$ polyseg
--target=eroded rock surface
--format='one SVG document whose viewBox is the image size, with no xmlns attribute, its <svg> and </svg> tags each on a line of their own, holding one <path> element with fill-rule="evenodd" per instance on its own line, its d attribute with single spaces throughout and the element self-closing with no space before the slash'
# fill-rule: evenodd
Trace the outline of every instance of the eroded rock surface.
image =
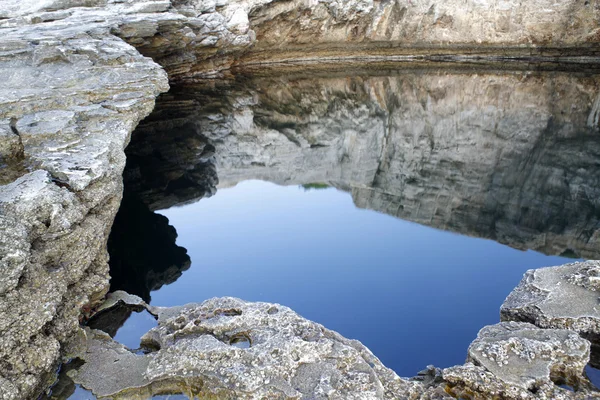
<svg viewBox="0 0 600 400">
<path fill-rule="evenodd" d="M 567 387 L 563 388 L 551 383 L 545 382 L 533 391 L 525 389 L 521 386 L 508 384 L 483 367 L 474 364 L 469 362 L 463 365 L 448 368 L 443 371 L 443 375 L 445 380 L 448 384 L 447 392 L 454 398 L 466 398 L 474 400 L 503 399 L 501 400 L 516 400 L 520 399 L 527 400 L 591 400 L 600 399 L 599 393 L 586 391 L 580 392 L 574 392 Z"/>
<path fill-rule="evenodd" d="M 501 316 L 503 320 L 527 321 L 544 328 L 564 328 L 577 332 L 592 341 L 592 363 L 599 366 L 600 326 L 600 308 L 598 304 L 598 278 L 600 271 L 600 261 L 587 261 L 559 266 L 527 271 L 519 284 L 509 295 L 501 307 Z"/>
<path fill-rule="evenodd" d="M 446 375 L 453 378 L 470 369 L 475 370 L 477 365 L 492 375 L 494 381 L 499 381 L 505 389 L 494 388 L 494 384 L 474 386 L 473 382 L 463 381 L 462 385 L 471 386 L 471 390 L 491 396 L 500 395 L 510 399 L 517 399 L 537 396 L 539 398 L 544 391 L 549 398 L 569 398 L 563 389 L 556 388 L 556 384 L 566 384 L 586 392 L 589 384 L 584 376 L 584 369 L 589 360 L 590 352 L 590 343 L 574 332 L 564 329 L 541 329 L 532 324 L 517 322 L 503 322 L 498 324 L 485 327 L 479 332 L 477 338 L 469 347 L 467 361 L 473 363 L 459 367 L 451 368 Z"/>
<path fill-rule="evenodd" d="M 165 67 L 171 78 L 176 79 L 199 75 L 215 75 L 232 66 L 278 61 L 353 58 L 380 58 L 385 56 L 441 58 L 459 61 L 471 56 L 493 59 L 503 58 L 560 57 L 569 62 L 596 61 L 599 54 L 600 8 L 597 0 L 573 3 L 567 0 L 530 2 L 489 0 L 464 2 L 456 0 L 441 3 L 430 0 L 364 0 L 336 1 L 210 0 L 137 0 L 132 1 L 82 0 L 17 1 L 6 0 L 0 8 L 0 29 L 35 23 L 39 28 L 64 29 L 83 26 L 93 29 L 109 27 L 112 33 L 122 38 Z M 59 52 L 49 49 L 47 57 L 60 56 Z"/>
<path fill-rule="evenodd" d="M 153 109 L 155 95 L 168 88 L 166 75 L 158 65 L 141 55 L 130 45 L 110 34 L 104 23 L 60 23 L 71 11 L 49 13 L 40 21 L 28 15 L 0 20 L 0 122 L 3 169 L 0 193 L 0 399 L 33 398 L 52 381 L 60 353 L 79 330 L 79 321 L 92 305 L 99 302 L 108 289 L 107 238 L 122 195 L 122 173 L 125 163 L 124 149 L 134 126 Z M 5 2 L 0 7 L 6 13 Z"/>
<path fill-rule="evenodd" d="M 269 303 L 252 303 L 233 298 L 214 298 L 199 304 L 190 304 L 177 308 L 150 308 L 158 317 L 158 327 L 151 330 L 142 338 L 142 345 L 156 350 L 148 355 L 135 355 L 99 331 L 88 331 L 88 349 L 83 355 L 86 362 L 73 377 L 74 381 L 93 391 L 98 396 L 113 396 L 117 398 L 145 398 L 160 392 L 182 392 L 192 396 L 217 396 L 224 399 L 255 399 L 267 397 L 277 399 L 395 399 L 399 397 L 416 400 L 425 392 L 429 392 L 422 398 L 443 398 L 439 391 L 427 390 L 419 383 L 402 379 L 386 367 L 365 347 L 357 341 L 349 340 L 319 324 L 304 319 L 287 307 Z M 105 379 L 107 375 L 120 376 L 119 380 Z"/>
<path fill-rule="evenodd" d="M 102 0 L 4 0 L 0 6 L 0 148 L 2 175 L 0 182 L 0 329 L 0 399 L 31 398 L 45 386 L 61 350 L 79 330 L 78 319 L 103 297 L 108 285 L 106 240 L 121 197 L 124 160 L 123 149 L 133 128 L 152 108 L 154 96 L 167 89 L 166 74 L 142 52 L 162 65 L 173 80 L 196 75 L 213 75 L 233 65 L 269 61 L 263 50 L 274 47 L 293 49 L 282 58 L 305 58 L 303 48 L 320 57 L 330 45 L 361 52 L 372 44 L 376 54 L 387 45 L 436 46 L 447 43 L 467 47 L 478 45 L 507 47 L 535 54 L 595 56 L 598 48 L 598 0 L 575 3 L 563 0 L 532 5 L 515 2 L 446 3 L 387 1 L 316 2 L 131 0 L 125 2 Z M 369 99 L 367 106 L 344 111 L 344 95 L 329 109 L 328 101 L 315 101 L 332 122 L 346 121 L 337 157 L 347 159 L 364 132 L 351 127 L 376 115 L 383 119 L 367 129 L 379 134 L 365 140 L 387 156 L 368 161 L 370 167 L 353 178 L 358 181 L 393 163 L 395 136 L 381 133 L 380 127 L 391 132 L 388 96 L 376 84 L 359 94 Z M 562 175 L 560 168 L 543 176 L 551 185 L 539 187 L 543 191 L 564 190 L 566 181 L 571 197 L 563 196 L 554 206 L 567 210 L 584 205 L 593 217 L 595 208 L 588 205 L 596 193 L 583 184 L 585 167 Z M 199 169 L 180 176 L 178 169 L 162 183 L 174 183 L 172 202 L 192 198 L 193 190 L 180 190 L 195 179 L 212 179 L 202 194 L 211 193 L 215 183 L 210 146 L 203 142 Z M 599 102 L 590 100 L 598 93 L 587 84 L 571 86 L 580 99 L 567 105 L 579 110 L 568 115 L 587 114 L 588 133 L 597 131 Z M 337 139 L 301 138 L 267 107 L 263 124 L 283 122 L 283 128 L 266 136 L 282 140 L 281 134 L 296 146 L 318 149 Z M 558 240 L 563 232 L 574 233 L 562 223 L 530 228 L 536 241 L 540 232 L 550 231 L 551 250 L 574 248 Z M 254 126 L 251 113 L 253 95 L 236 104 L 235 129 L 251 132 Z M 553 129 L 557 120 L 565 141 L 581 129 L 567 117 L 554 120 L 535 113 L 532 121 Z M 442 86 L 433 84 L 432 90 L 418 93 L 408 105 L 424 109 L 446 97 Z M 523 129 L 512 137 L 510 124 L 491 131 L 509 141 L 526 141 Z M 595 226 L 573 229 L 594 250 Z M 565 105 L 556 98 L 534 94 L 549 104 Z M 439 131 L 426 124 L 422 134 L 428 137 Z M 535 218 L 522 208 L 516 219 Z M 272 100 L 279 102 L 288 95 L 278 90 Z M 538 248 L 549 245 L 545 236 Z M 596 147 L 587 144 L 586 151 L 594 152 Z M 375 184 L 388 178 L 376 176 Z M 497 144 L 494 139 L 486 145 L 492 148 Z M 152 209 L 171 203 L 153 204 Z M 313 158 L 325 156 L 315 151 Z M 451 123 L 447 118 L 440 127 Z"/>
<path fill-rule="evenodd" d="M 168 308 L 147 306 L 138 297 L 119 292 L 110 295 L 104 308 L 115 309 L 119 304 L 138 309 L 141 304 L 158 317 L 158 325 L 140 339 L 148 354 L 135 354 L 100 331 L 86 330 L 88 348 L 80 354 L 86 363 L 69 373 L 72 379 L 100 397 L 142 399 L 161 393 L 184 393 L 189 396 L 237 399 L 436 399 L 464 398 L 477 399 L 535 400 L 600 399 L 600 394 L 591 385 L 584 373 L 590 354 L 590 343 L 572 331 L 564 329 L 543 329 L 528 323 L 506 322 L 484 327 L 469 348 L 467 362 L 463 365 L 440 370 L 431 366 L 416 379 L 403 379 L 385 367 L 362 345 L 301 317 L 288 308 L 278 304 L 246 302 L 235 298 L 213 298 L 202 303 Z M 119 379 L 103 379 L 110 374 Z"/>
</svg>

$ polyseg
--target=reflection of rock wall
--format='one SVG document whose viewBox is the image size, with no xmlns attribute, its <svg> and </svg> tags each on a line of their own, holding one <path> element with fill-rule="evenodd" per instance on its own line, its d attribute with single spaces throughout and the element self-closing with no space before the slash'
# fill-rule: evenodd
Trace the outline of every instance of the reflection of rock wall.
<svg viewBox="0 0 600 400">
<path fill-rule="evenodd" d="M 164 209 L 176 204 L 181 204 L 191 201 L 196 201 L 215 192 L 215 187 L 218 182 L 214 165 L 214 148 L 202 135 L 198 135 L 193 123 L 178 123 L 176 112 L 186 110 L 185 105 L 180 102 L 167 100 L 166 107 L 156 111 L 138 126 L 126 151 L 127 163 L 124 173 L 124 179 L 126 190 L 140 198 L 151 210 Z"/>
<path fill-rule="evenodd" d="M 375 180 L 366 188 L 354 188 L 353 196 L 357 205 L 382 211 L 392 215 L 441 228 L 493 239 L 518 248 L 530 248 L 554 254 L 570 249 L 582 256 L 595 258 L 600 247 L 597 236 L 599 225 L 598 185 L 600 177 L 600 167 L 596 162 L 600 153 L 600 144 L 597 140 L 598 128 L 590 119 L 598 93 L 597 80 L 573 79 L 561 75 L 549 78 L 516 76 L 508 77 L 464 77 L 452 80 L 440 78 L 401 83 L 402 102 L 390 114 L 389 133 Z"/>
<path fill-rule="evenodd" d="M 174 228 L 168 224 L 168 219 L 162 215 L 151 212 L 136 196 L 129 193 L 127 189 L 119 211 L 115 219 L 108 242 L 108 250 L 111 256 L 110 261 L 111 291 L 124 290 L 131 294 L 139 296 L 146 302 L 150 302 L 150 292 L 178 279 L 184 270 L 188 269 L 191 264 L 190 259 L 185 249 L 175 244 L 177 234 Z"/>
<path fill-rule="evenodd" d="M 381 77 L 353 77 L 301 79 L 277 77 L 255 79 L 251 81 L 175 90 L 172 98 L 159 101 L 156 118 L 173 104 L 179 104 L 179 114 L 160 123 L 175 136 L 182 126 L 202 133 L 214 146 L 220 186 L 229 186 L 245 179 L 263 179 L 282 184 L 325 182 L 351 192 L 357 205 L 420 223 L 465 234 L 490 238 L 517 248 L 537 250 L 552 254 L 572 254 L 595 259 L 600 251 L 598 236 L 600 209 L 600 166 L 596 161 L 600 155 L 597 121 L 600 81 L 596 78 L 556 73 L 539 74 L 517 73 L 468 75 L 431 72 Z"/>
</svg>

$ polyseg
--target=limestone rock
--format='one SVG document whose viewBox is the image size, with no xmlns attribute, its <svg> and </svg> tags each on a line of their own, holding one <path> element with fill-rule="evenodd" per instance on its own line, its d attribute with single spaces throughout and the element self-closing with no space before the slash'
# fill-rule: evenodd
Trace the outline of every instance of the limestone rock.
<svg viewBox="0 0 600 400">
<path fill-rule="evenodd" d="M 549 328 L 567 329 L 577 332 L 592 341 L 592 362 L 598 366 L 598 347 L 600 343 L 600 308 L 598 304 L 598 289 L 597 282 L 600 269 L 600 261 L 586 261 L 527 271 L 519 284 L 509 295 L 501 307 L 501 316 L 503 320 L 523 321 L 530 322 L 540 327 Z"/>
<path fill-rule="evenodd" d="M 102 23 L 89 21 L 64 22 L 77 12 L 60 12 L 59 2 L 30 2 L 22 5 L 44 5 L 54 9 L 32 17 L 28 14 L 11 15 L 0 21 L 0 147 L 3 161 L 8 160 L 0 188 L 0 334 L 0 399 L 36 398 L 38 393 L 52 382 L 60 354 L 68 351 L 70 341 L 78 336 L 79 322 L 108 290 L 107 237 L 122 196 L 122 173 L 125 163 L 124 148 L 133 129 L 152 109 L 155 96 L 168 88 L 166 75 L 158 65 L 141 55 L 131 46 L 109 33 Z"/>
<path fill-rule="evenodd" d="M 577 387 L 584 381 L 583 371 L 589 359 L 590 345 L 588 341 L 582 338 L 576 333 L 563 329 L 541 329 L 531 324 L 511 321 L 485 327 L 481 329 L 476 340 L 470 346 L 468 352 L 468 360 L 483 367 L 494 375 L 498 379 L 510 384 L 531 391 L 535 391 L 544 384 L 548 384 L 553 381 L 561 384 L 565 383 Z"/>
<path fill-rule="evenodd" d="M 146 355 L 135 355 L 97 331 L 88 331 L 88 348 L 83 356 L 86 362 L 73 377 L 74 381 L 93 391 L 96 395 L 117 398 L 145 398 L 157 393 L 180 392 L 197 396 L 214 395 L 224 399 L 295 398 L 309 399 L 418 399 L 425 390 L 420 383 L 404 380 L 388 369 L 367 349 L 357 341 L 344 338 L 338 334 L 301 317 L 288 308 L 277 304 L 245 302 L 234 298 L 214 298 L 199 304 L 191 304 L 173 309 L 151 308 L 158 316 L 158 326 L 142 337 L 142 345 L 156 350 Z M 103 377 L 109 374 L 121 378 L 117 380 L 108 380 Z M 436 398 L 430 390 L 427 398 Z"/>
<path fill-rule="evenodd" d="M 561 388 L 553 383 L 543 383 L 533 391 L 527 390 L 520 386 L 508 384 L 483 367 L 477 366 L 470 362 L 466 364 L 449 368 L 443 370 L 443 376 L 448 385 L 446 391 L 454 398 L 468 398 L 472 400 L 487 400 L 491 399 L 514 400 L 591 400 L 600 399 L 600 395 L 596 393 L 587 391 L 581 392 L 573 392 L 565 388 Z"/>
</svg>

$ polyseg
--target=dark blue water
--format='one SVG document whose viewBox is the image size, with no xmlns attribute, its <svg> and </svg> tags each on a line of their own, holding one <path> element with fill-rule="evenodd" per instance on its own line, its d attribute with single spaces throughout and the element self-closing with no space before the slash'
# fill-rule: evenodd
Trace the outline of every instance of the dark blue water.
<svg viewBox="0 0 600 400">
<path fill-rule="evenodd" d="M 482 326 L 499 322 L 499 307 L 527 269 L 560 264 L 567 260 L 530 251 L 523 252 L 491 241 L 464 236 L 423 226 L 355 206 L 349 193 L 334 189 L 308 190 L 298 186 L 278 186 L 272 183 L 255 180 L 242 182 L 233 188 L 221 189 L 211 198 L 192 204 L 161 211 L 179 233 L 177 244 L 187 248 L 193 265 L 179 280 L 152 293 L 152 304 L 166 306 L 200 301 L 215 296 L 235 296 L 246 300 L 274 302 L 289 306 L 304 317 L 319 322 L 349 338 L 361 340 L 386 365 L 402 376 L 412 376 L 429 364 L 446 367 L 464 362 L 467 348 Z"/>
</svg>

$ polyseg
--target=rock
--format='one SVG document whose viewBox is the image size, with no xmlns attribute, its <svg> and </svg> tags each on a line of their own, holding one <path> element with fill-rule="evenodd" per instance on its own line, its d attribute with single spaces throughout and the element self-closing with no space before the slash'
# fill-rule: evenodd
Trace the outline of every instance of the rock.
<svg viewBox="0 0 600 400">
<path fill-rule="evenodd" d="M 597 279 L 600 272 L 600 261 L 586 261 L 527 271 L 519 284 L 507 297 L 501 308 L 501 320 L 526 321 L 543 328 L 549 328 L 568 329 L 579 333 L 592 342 L 592 363 L 598 367 L 600 339 L 600 308 L 598 304 Z"/>
<path fill-rule="evenodd" d="M 333 1 L 325 0 L 310 2 L 295 0 L 283 3 L 270 0 L 232 0 L 228 1 L 158 0 L 107 1 L 103 0 L 50 0 L 40 3 L 29 1 L 26 6 L 12 0 L 0 7 L 0 26 L 8 29 L 24 24 L 36 24 L 41 29 L 71 29 L 84 26 L 88 31 L 109 28 L 111 32 L 133 45 L 143 54 L 152 58 L 166 69 L 171 79 L 176 80 L 197 76 L 214 76 L 233 66 L 289 61 L 306 61 L 318 59 L 380 59 L 386 56 L 402 57 L 406 59 L 440 59 L 445 61 L 539 59 L 589 62 L 598 60 L 599 10 L 593 3 L 581 2 L 574 6 L 569 0 L 545 0 L 534 5 L 513 0 L 506 1 L 488 0 L 465 4 L 458 0 L 438 4 L 430 1 L 388 0 L 377 2 L 370 0 Z M 39 61 L 61 59 L 61 53 L 50 47 Z"/>
<path fill-rule="evenodd" d="M 190 396 L 217 396 L 224 399 L 292 398 L 337 399 L 418 399 L 425 390 L 420 383 L 404 380 L 388 369 L 366 348 L 357 341 L 346 339 L 320 325 L 302 318 L 287 307 L 269 303 L 252 303 L 233 298 L 214 298 L 199 304 L 192 304 L 174 309 L 156 308 L 151 310 L 159 316 L 158 325 L 142 337 L 142 345 L 156 350 L 146 355 L 135 355 L 102 333 L 88 330 L 88 349 L 83 355 L 86 362 L 73 376 L 74 381 L 93 391 L 98 397 L 109 396 L 116 398 L 145 398 L 157 393 L 184 393 Z M 104 379 L 109 375 L 120 378 L 113 380 Z M 432 389 L 425 398 L 434 398 Z"/>
<path fill-rule="evenodd" d="M 143 309 L 147 307 L 147 304 L 139 296 L 133 295 L 121 290 L 109 293 L 108 294 L 104 302 L 100 305 L 96 311 L 98 313 L 108 310 L 112 308 L 120 305 L 124 305 L 133 308 L 139 308 Z"/>
<path fill-rule="evenodd" d="M 89 20 L 71 21 L 78 12 L 31 15 L 12 14 L 0 21 L 0 121 L 2 157 L 13 157 L 7 167 L 9 179 L 0 188 L 0 337 L 0 400 L 34 398 L 53 381 L 60 354 L 67 355 L 73 341 L 77 342 L 80 321 L 102 299 L 108 288 L 107 238 L 122 195 L 122 173 L 125 163 L 124 149 L 134 126 L 152 110 L 155 96 L 168 88 L 166 73 L 151 60 L 142 56 L 131 46 L 109 33 L 109 25 Z M 69 2 L 29 2 L 33 5 L 58 9 Z"/>
<path fill-rule="evenodd" d="M 118 1 L 95 0 L 5 0 L 0 6 L 0 153 L 2 164 L 0 201 L 0 399 L 33 398 L 51 381 L 59 354 L 71 348 L 70 340 L 81 334 L 78 322 L 100 302 L 108 287 L 106 241 L 121 198 L 124 152 L 132 130 L 152 109 L 155 95 L 167 89 L 167 74 L 147 55 L 163 66 L 173 81 L 194 76 L 214 76 L 233 66 L 259 62 L 327 56 L 339 60 L 354 51 L 358 56 L 377 57 L 398 49 L 433 48 L 448 44 L 455 46 L 454 56 L 482 56 L 471 47 L 484 43 L 486 51 L 502 48 L 502 57 L 518 55 L 583 56 L 573 61 L 588 61 L 596 55 L 598 36 L 598 6 L 583 2 L 544 0 L 533 5 L 516 1 L 486 1 L 465 5 L 451 0 L 443 5 L 397 1 L 374 2 L 369 0 L 301 2 L 241 1 L 144 0 Z M 199 169 L 166 179 L 176 183 L 170 203 L 196 195 L 194 179 L 212 178 L 201 194 L 211 193 L 216 183 L 211 147 L 204 145 Z M 576 182 L 566 190 L 561 168 L 541 173 L 550 183 L 540 189 L 563 191 L 567 210 L 592 203 L 595 194 L 581 183 L 585 168 L 566 174 Z M 235 104 L 239 111 L 226 123 L 241 131 L 250 131 L 254 124 L 249 108 L 252 95 Z M 597 131 L 598 101 L 590 108 L 588 86 L 572 86 L 583 89 L 575 106 L 587 111 L 588 133 Z M 375 106 L 383 101 L 380 97 L 366 113 L 362 107 L 349 116 L 356 123 L 379 112 Z M 320 146 L 285 129 L 281 133 L 295 146 Z M 529 122 L 554 127 L 542 116 L 535 114 Z M 586 229 L 584 239 L 595 245 L 595 229 Z M 420 98 L 408 104 L 425 108 L 429 100 Z M 339 108 L 331 121 L 349 120 Z M 561 132 L 569 137 L 571 124 L 563 123 Z M 394 148 L 386 148 L 387 161 L 394 160 Z M 511 131 L 510 126 L 499 125 L 499 136 Z M 438 102 L 441 88 L 428 97 Z M 551 224 L 553 234 L 560 236 L 560 229 Z M 381 146 L 381 135 L 370 145 Z M 534 236 L 548 227 L 535 227 Z M 553 98 L 548 104 L 565 105 Z M 350 150 L 352 139 L 342 149 Z M 278 50 L 268 55 L 264 49 Z M 565 248 L 562 242 L 552 248 Z"/>
<path fill-rule="evenodd" d="M 584 369 L 589 360 L 590 346 L 589 342 L 573 332 L 563 329 L 541 329 L 531 324 L 511 321 L 485 327 L 481 329 L 475 341 L 469 346 L 468 355 L 468 360 L 490 371 L 496 378 L 509 384 L 534 392 L 544 385 L 553 382 L 560 384 L 567 384 L 574 387 L 580 387 L 585 380 L 583 374 Z"/>
<path fill-rule="evenodd" d="M 583 392 L 573 392 L 565 388 L 561 388 L 553 383 L 544 383 L 534 391 L 530 391 L 523 388 L 521 386 L 511 385 L 501 380 L 483 367 L 475 365 L 469 362 L 466 364 L 449 368 L 443 370 L 443 376 L 448 384 L 446 391 L 454 398 L 467 398 L 473 400 L 486 400 L 491 399 L 514 400 L 587 400 L 599 399 L 600 397 L 597 393 L 585 391 Z"/>
</svg>

